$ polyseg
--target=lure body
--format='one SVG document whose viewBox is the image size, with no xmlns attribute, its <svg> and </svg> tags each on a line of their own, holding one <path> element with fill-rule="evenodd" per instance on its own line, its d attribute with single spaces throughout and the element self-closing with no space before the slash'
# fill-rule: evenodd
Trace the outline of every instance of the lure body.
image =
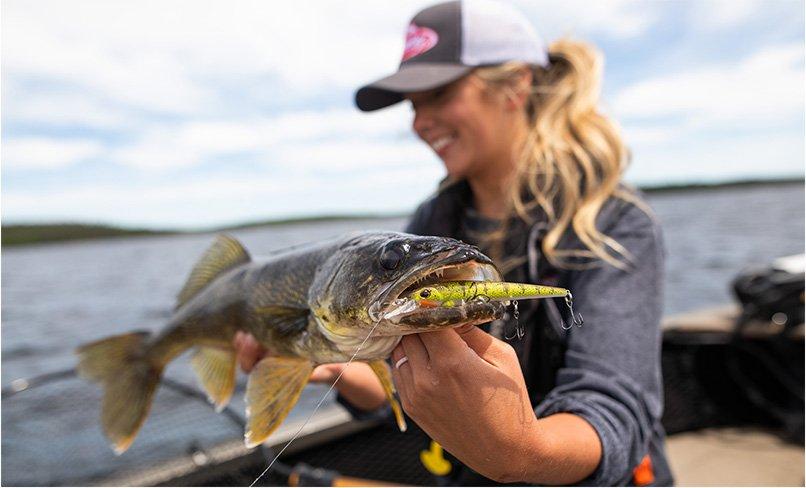
<svg viewBox="0 0 806 488">
<path fill-rule="evenodd" d="M 443 282 L 426 286 L 416 290 L 408 296 L 421 307 L 429 308 L 438 307 L 451 307 L 458 306 L 466 302 L 476 300 L 504 301 L 560 297 L 566 297 L 570 295 L 570 291 L 563 288 L 532 284 L 486 281 L 456 281 L 452 282 Z"/>
</svg>

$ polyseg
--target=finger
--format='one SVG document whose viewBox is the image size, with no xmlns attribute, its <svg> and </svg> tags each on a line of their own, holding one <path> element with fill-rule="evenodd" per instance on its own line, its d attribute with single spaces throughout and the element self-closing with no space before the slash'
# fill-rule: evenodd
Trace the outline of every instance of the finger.
<svg viewBox="0 0 806 488">
<path fill-rule="evenodd" d="M 236 350 L 236 352 L 239 352 L 242 346 L 243 339 L 244 333 L 241 331 L 237 331 L 233 339 L 233 345 Z"/>
<path fill-rule="evenodd" d="M 249 373 L 257 362 L 265 355 L 266 351 L 254 338 L 251 334 L 245 334 L 242 339 L 238 356 L 238 360 L 241 367 L 245 372 Z"/>
<path fill-rule="evenodd" d="M 463 341 L 481 358 L 489 364 L 499 367 L 510 362 L 514 359 L 517 360 L 516 356 L 513 356 L 514 351 L 511 345 L 485 332 L 481 329 L 477 327 L 467 328 L 461 327 L 454 330 L 458 337 Z"/>
<path fill-rule="evenodd" d="M 481 329 L 475 326 L 464 326 L 454 329 L 459 338 L 463 341 L 474 351 L 480 356 L 484 357 L 490 349 L 494 342 L 495 338 Z"/>
<path fill-rule="evenodd" d="M 504 357 L 503 353 L 507 345 L 493 337 L 474 325 L 466 325 L 455 328 L 420 334 L 422 341 L 428 351 L 439 351 L 439 353 L 434 353 L 434 357 L 448 361 L 454 361 L 470 351 L 474 352 L 473 357 L 478 357 L 490 364 L 498 365 Z M 496 347 L 500 343 L 501 347 Z"/>
<path fill-rule="evenodd" d="M 419 374 L 417 373 L 428 368 L 430 364 L 430 357 L 428 352 L 425 347 L 421 338 L 421 334 L 411 334 L 402 337 L 400 343 L 403 347 L 411 365 L 412 370 L 414 374 Z"/>
<path fill-rule="evenodd" d="M 402 343 L 396 346 L 391 355 L 392 363 L 391 374 L 399 396 L 404 408 L 410 404 L 408 393 L 412 390 L 413 382 L 413 378 L 411 366 L 407 361 L 399 364 L 404 357 L 407 357 L 406 351 Z"/>
<path fill-rule="evenodd" d="M 441 330 L 418 334 L 419 337 L 430 357 L 437 359 L 448 356 L 462 354 L 466 352 L 467 346 L 452 329 L 445 329 Z"/>
<path fill-rule="evenodd" d="M 335 365 L 328 364 L 324 364 L 316 367 L 312 373 L 309 379 L 310 382 L 319 383 L 332 383 L 333 381 L 338 375 L 334 367 Z"/>
</svg>

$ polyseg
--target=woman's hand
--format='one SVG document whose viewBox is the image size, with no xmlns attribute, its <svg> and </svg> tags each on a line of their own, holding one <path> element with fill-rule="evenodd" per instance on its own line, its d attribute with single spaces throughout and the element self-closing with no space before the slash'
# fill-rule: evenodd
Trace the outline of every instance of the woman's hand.
<svg viewBox="0 0 806 488">
<path fill-rule="evenodd" d="M 346 400 L 359 409 L 369 411 L 379 408 L 386 400 L 385 393 L 371 368 L 367 364 L 355 362 L 346 369 L 347 363 L 341 363 L 323 364 L 316 367 L 311 374 L 309 381 L 315 383 L 332 384 L 341 375 L 336 388 Z M 243 371 L 249 373 L 252 369 L 268 352 L 266 348 L 259 344 L 252 334 L 238 331 L 233 340 L 233 345 L 236 350 L 237 359 Z"/>
<path fill-rule="evenodd" d="M 600 452 L 598 435 L 586 421 L 572 414 L 560 414 L 538 420 L 532 408 L 517 356 L 511 346 L 473 326 L 405 336 L 392 355 L 394 365 L 405 355 L 409 359 L 392 372 L 405 411 L 430 436 L 461 461 L 484 476 L 500 482 L 515 482 L 519 481 L 566 484 L 578 481 L 594 471 L 599 462 Z"/>
<path fill-rule="evenodd" d="M 244 372 L 249 373 L 253 368 L 267 353 L 267 349 L 257 342 L 253 335 L 245 332 L 238 331 L 233 340 L 233 345 L 236 350 L 236 356 L 239 364 Z M 343 370 L 346 363 L 334 363 L 330 364 L 323 364 L 316 367 L 310 377 L 309 381 L 315 383 L 328 383 L 332 384 Z"/>
</svg>

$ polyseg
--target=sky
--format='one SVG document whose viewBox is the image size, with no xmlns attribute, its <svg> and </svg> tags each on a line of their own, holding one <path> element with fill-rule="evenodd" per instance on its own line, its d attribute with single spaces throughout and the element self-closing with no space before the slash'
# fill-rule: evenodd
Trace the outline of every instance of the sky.
<svg viewBox="0 0 806 488">
<path fill-rule="evenodd" d="M 231 1 L 6 0 L 2 1 L 2 146 L 0 150 L 3 224 L 69 221 L 138 227 L 195 229 L 260 220 L 330 214 L 370 214 L 407 213 L 431 193 L 445 173 L 437 156 L 411 133 L 412 110 L 403 104 L 366 115 L 353 107 L 355 88 L 395 71 L 403 50 L 405 28 L 413 14 L 433 1 Z M 618 123 L 634 156 L 625 180 L 639 186 L 804 176 L 804 7 L 801 1 L 777 0 L 681 1 L 552 0 L 514 2 L 548 42 L 563 36 L 590 41 L 605 55 L 602 109 Z"/>
</svg>

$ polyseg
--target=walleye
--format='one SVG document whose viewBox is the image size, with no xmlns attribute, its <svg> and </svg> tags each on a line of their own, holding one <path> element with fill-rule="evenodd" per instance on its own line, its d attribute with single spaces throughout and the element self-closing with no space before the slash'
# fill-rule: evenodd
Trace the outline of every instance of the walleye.
<svg viewBox="0 0 806 488">
<path fill-rule="evenodd" d="M 129 448 L 148 413 L 163 370 L 170 361 L 189 348 L 196 348 L 191 363 L 205 392 L 219 411 L 228 403 L 235 387 L 236 354 L 231 342 L 237 330 L 249 332 L 271 352 L 250 372 L 246 392 L 247 424 L 244 441 L 249 448 L 261 444 L 280 425 L 298 399 L 316 364 L 348 361 L 366 338 L 365 344 L 355 359 L 369 363 L 382 385 L 402 431 L 406 426 L 385 359 L 404 335 L 466 324 L 480 324 L 502 317 L 506 307 L 501 301 L 469 300 L 453 307 L 422 307 L 408 297 L 417 289 L 445 281 L 501 281 L 501 275 L 490 259 L 474 247 L 453 239 L 388 232 L 365 232 L 319 244 L 285 251 L 260 260 L 253 260 L 237 239 L 221 234 L 196 265 L 177 298 L 176 308 L 166 327 L 154 335 L 143 330 L 111 337 L 78 347 L 78 371 L 84 378 L 101 383 L 104 389 L 101 411 L 102 428 L 118 454 Z"/>
</svg>

